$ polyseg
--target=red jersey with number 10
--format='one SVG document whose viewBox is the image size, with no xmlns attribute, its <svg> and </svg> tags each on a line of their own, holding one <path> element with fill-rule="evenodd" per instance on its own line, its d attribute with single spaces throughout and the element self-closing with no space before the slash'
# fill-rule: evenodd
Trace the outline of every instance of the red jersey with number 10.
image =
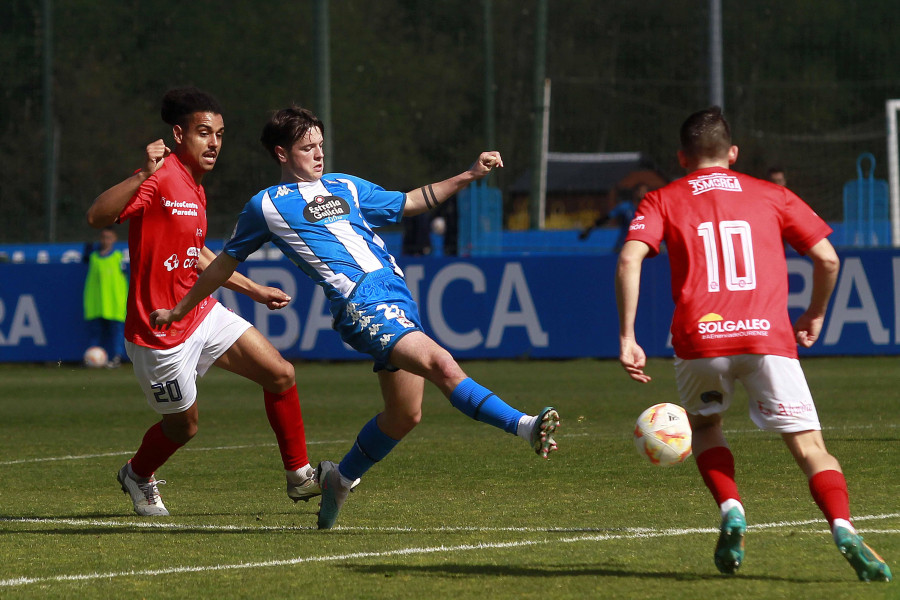
<svg viewBox="0 0 900 600">
<path fill-rule="evenodd" d="M 805 203 L 787 188 L 719 167 L 700 169 L 645 196 L 638 208 L 627 238 L 649 244 L 652 256 L 659 253 L 661 242 L 665 241 L 669 257 L 673 298 L 676 306 L 671 329 L 673 347 L 677 356 L 686 359 L 742 354 L 770 354 L 794 358 L 798 357 L 793 328 L 787 310 L 788 282 L 784 241 L 803 254 L 832 232 L 831 228 Z"/>
<path fill-rule="evenodd" d="M 171 309 L 186 295 L 198 277 L 197 262 L 204 244 L 207 224 L 205 191 L 201 185 L 196 184 L 190 173 L 174 154 L 170 154 L 159 169 L 143 183 L 118 217 L 119 222 L 129 221 L 130 281 L 125 328 L 125 339 L 142 346 L 160 349 L 170 348 L 181 344 L 199 325 L 215 304 L 215 299 L 207 298 L 167 330 L 155 330 L 150 327 L 149 316 L 153 310 L 161 308 Z"/>
</svg>

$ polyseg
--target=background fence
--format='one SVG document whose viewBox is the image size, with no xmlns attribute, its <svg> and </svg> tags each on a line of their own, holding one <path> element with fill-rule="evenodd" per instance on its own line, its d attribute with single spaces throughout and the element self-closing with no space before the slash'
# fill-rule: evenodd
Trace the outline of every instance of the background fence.
<svg viewBox="0 0 900 600">
<path fill-rule="evenodd" d="M 53 241 L 90 240 L 95 236 L 84 223 L 84 211 L 97 194 L 134 171 L 147 142 L 172 135 L 158 118 L 158 102 L 168 87 L 193 83 L 216 94 L 225 106 L 226 140 L 217 169 L 206 181 L 211 238 L 227 237 L 244 202 L 278 174 L 257 141 L 268 113 L 295 101 L 318 110 L 313 0 L 264 2 L 159 0 L 153 4 L 112 0 L 7 0 L 0 4 L 0 243 L 49 241 L 49 223 L 55 222 Z M 505 156 L 506 167 L 491 179 L 503 196 L 505 224 L 512 210 L 507 189 L 515 179 L 532 168 L 537 0 L 514 2 L 479 0 L 344 0 L 330 3 L 331 117 L 326 134 L 334 147 L 327 168 L 357 174 L 391 189 L 412 189 L 463 170 L 492 139 Z M 894 30 L 897 11 L 894 0 L 859 2 L 840 0 L 722 0 L 724 104 L 742 154 L 736 168 L 760 177 L 775 163 L 786 169 L 788 184 L 830 222 L 843 220 L 843 184 L 856 178 L 856 158 L 865 151 L 877 160 L 876 178 L 886 179 L 885 99 L 900 97 L 900 38 Z M 678 127 L 687 114 L 709 103 L 709 2 L 551 0 L 545 27 L 547 46 L 545 75 L 551 82 L 548 144 L 551 152 L 641 152 L 671 178 L 680 174 L 675 157 Z M 56 215 L 49 214 L 49 193 L 58 200 Z"/>
</svg>

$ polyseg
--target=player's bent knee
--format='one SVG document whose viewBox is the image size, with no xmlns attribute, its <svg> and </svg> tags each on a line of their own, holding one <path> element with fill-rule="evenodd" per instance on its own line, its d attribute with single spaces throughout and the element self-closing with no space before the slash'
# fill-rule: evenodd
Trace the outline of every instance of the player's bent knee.
<svg viewBox="0 0 900 600">
<path fill-rule="evenodd" d="M 295 370 L 293 364 L 282 358 L 272 371 L 273 385 L 279 393 L 287 390 L 294 386 L 296 382 L 295 375 Z"/>
<path fill-rule="evenodd" d="M 436 356 L 435 359 L 430 366 L 430 370 L 434 378 L 443 381 L 455 380 L 466 377 L 460 367 L 450 354 L 445 351 Z"/>
<path fill-rule="evenodd" d="M 179 444 L 185 444 L 191 440 L 197 433 L 199 428 L 197 422 L 185 421 L 163 421 L 163 434 L 172 441 Z"/>
<path fill-rule="evenodd" d="M 406 412 L 390 414 L 384 413 L 385 420 L 383 424 L 384 427 L 383 432 L 387 435 L 395 439 L 401 439 L 418 425 L 421 421 L 422 415 L 421 411 L 413 413 Z"/>
</svg>

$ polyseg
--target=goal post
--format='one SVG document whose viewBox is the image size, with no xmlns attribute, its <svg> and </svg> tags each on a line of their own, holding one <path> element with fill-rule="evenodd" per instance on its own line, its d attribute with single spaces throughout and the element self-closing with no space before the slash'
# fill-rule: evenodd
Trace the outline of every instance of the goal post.
<svg viewBox="0 0 900 600">
<path fill-rule="evenodd" d="M 886 101 L 887 127 L 887 153 L 889 176 L 890 215 L 891 223 L 891 238 L 893 247 L 900 247 L 900 152 L 898 134 L 898 112 L 900 112 L 900 99 L 891 99 Z"/>
</svg>

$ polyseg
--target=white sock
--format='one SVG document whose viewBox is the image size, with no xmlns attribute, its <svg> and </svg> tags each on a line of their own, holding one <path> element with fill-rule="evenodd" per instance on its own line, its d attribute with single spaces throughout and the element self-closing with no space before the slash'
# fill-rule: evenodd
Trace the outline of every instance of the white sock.
<svg viewBox="0 0 900 600">
<path fill-rule="evenodd" d="M 296 484 L 301 484 L 312 478 L 314 475 L 314 471 L 311 465 L 307 464 L 294 471 L 286 470 L 286 477 L 289 483 Z"/>
<path fill-rule="evenodd" d="M 734 499 L 729 499 L 720 504 L 720 512 L 723 519 L 732 508 L 737 508 L 741 514 L 745 516 L 744 508 L 738 500 Z"/>
<path fill-rule="evenodd" d="M 836 543 L 838 541 L 835 534 L 838 528 L 843 528 L 848 530 L 855 534 L 857 533 L 853 525 L 849 521 L 842 519 L 835 519 L 832 524 L 832 533 Z"/>
<path fill-rule="evenodd" d="M 536 426 L 538 417 L 537 416 L 523 415 L 519 420 L 517 426 L 517 435 L 530 443 L 533 429 Z"/>
</svg>

